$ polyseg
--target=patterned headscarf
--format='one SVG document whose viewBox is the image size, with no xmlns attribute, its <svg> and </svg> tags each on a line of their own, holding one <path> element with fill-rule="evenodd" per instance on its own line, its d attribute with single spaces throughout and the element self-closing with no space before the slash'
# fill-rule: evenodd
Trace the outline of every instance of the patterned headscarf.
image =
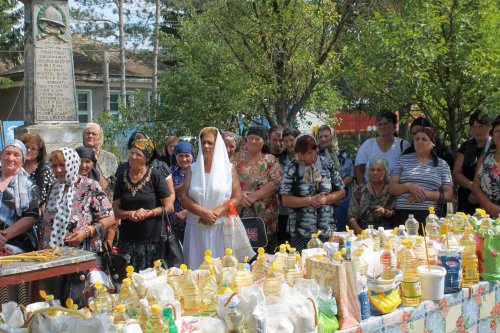
<svg viewBox="0 0 500 333">
<path fill-rule="evenodd" d="M 24 169 L 25 168 L 21 168 L 17 174 L 13 178 L 13 183 L 14 189 L 16 214 L 20 217 L 25 210 L 29 208 L 28 182 L 28 175 Z M 27 150 L 23 142 L 16 139 L 14 139 L 7 142 L 2 149 L 1 154 L 8 147 L 12 146 L 17 148 L 21 150 L 23 157 L 24 162 L 26 158 Z"/>
<path fill-rule="evenodd" d="M 74 149 L 66 147 L 58 149 L 63 155 L 65 163 L 66 171 L 64 183 L 58 182 L 54 184 L 49 196 L 47 207 L 47 211 L 55 213 L 50 238 L 49 247 L 59 247 L 63 246 L 66 235 L 75 193 L 75 185 L 78 178 L 78 173 L 81 160 L 77 153 Z M 67 185 L 67 189 L 65 192 L 64 190 Z"/>
<path fill-rule="evenodd" d="M 146 157 L 147 164 L 151 164 L 150 163 L 154 157 L 156 148 L 155 142 L 153 140 L 149 139 L 139 139 L 134 141 L 133 141 L 131 145 L 131 148 L 136 148 L 140 150 Z"/>
<path fill-rule="evenodd" d="M 3 153 L 3 152 L 7 147 L 12 146 L 20 149 L 22 153 L 23 157 L 23 162 L 26 158 L 27 152 L 26 145 L 25 147 L 24 143 L 17 139 L 15 139 L 8 141 L 3 147 L 1 153 Z"/>
<path fill-rule="evenodd" d="M 223 139 L 226 140 L 238 142 L 239 140 L 239 136 L 236 134 L 230 131 L 224 131 L 222 134 Z"/>
</svg>

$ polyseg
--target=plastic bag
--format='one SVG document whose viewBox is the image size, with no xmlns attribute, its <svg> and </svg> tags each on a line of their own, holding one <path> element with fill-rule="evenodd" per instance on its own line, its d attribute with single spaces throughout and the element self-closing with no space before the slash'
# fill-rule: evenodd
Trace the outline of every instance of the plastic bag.
<svg viewBox="0 0 500 333">
<path fill-rule="evenodd" d="M 481 280 L 490 281 L 500 281 L 500 258 L 497 253 L 500 252 L 500 234 L 496 234 L 494 235 L 486 235 L 483 240 L 481 246 L 481 253 L 480 272 Z"/>
<path fill-rule="evenodd" d="M 0 315 L 4 323 L 13 328 L 19 328 L 23 326 L 25 322 L 23 313 L 17 303 L 13 302 L 9 302 L 2 305 L 2 311 Z"/>
<path fill-rule="evenodd" d="M 273 305 L 266 305 L 267 314 L 266 319 L 266 333 L 294 333 L 294 326 L 290 318 L 290 310 L 287 304 L 277 304 Z"/>
<path fill-rule="evenodd" d="M 336 332 L 339 326 L 338 319 L 334 316 L 332 317 L 320 312 L 318 320 L 318 333 L 331 333 Z"/>
<path fill-rule="evenodd" d="M 370 310 L 371 314 L 376 316 L 386 314 L 395 311 L 401 303 L 400 290 L 399 291 L 400 280 L 396 280 L 391 284 L 383 284 L 376 280 L 369 280 L 367 284 L 368 288 L 368 292 L 370 304 Z"/>
</svg>

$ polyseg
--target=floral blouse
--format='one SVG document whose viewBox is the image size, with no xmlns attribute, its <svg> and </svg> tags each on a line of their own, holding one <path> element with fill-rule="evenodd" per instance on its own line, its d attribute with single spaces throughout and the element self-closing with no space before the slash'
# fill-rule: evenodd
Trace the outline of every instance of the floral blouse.
<svg viewBox="0 0 500 333">
<path fill-rule="evenodd" d="M 183 184 L 185 179 L 185 172 L 175 163 L 171 168 L 174 188 L 178 186 Z M 179 212 L 184 210 L 183 206 L 180 199 L 180 195 L 176 195 L 174 203 L 174 215 Z M 185 227 L 185 221 L 182 223 L 172 223 L 172 229 L 180 234 L 183 234 Z"/>
<path fill-rule="evenodd" d="M 375 229 L 381 226 L 385 228 L 392 228 L 392 217 L 385 217 L 375 216 L 372 214 L 374 206 L 381 206 L 389 211 L 388 215 L 392 216 L 396 197 L 388 192 L 388 184 L 379 195 L 373 195 L 368 189 L 367 184 L 361 184 L 353 191 L 352 198 L 350 201 L 348 213 L 348 219 L 351 217 L 355 219 L 359 226 L 363 229 L 367 229 L 368 225 L 373 225 Z"/>
<path fill-rule="evenodd" d="M 235 167 L 240 179 L 240 183 L 242 191 L 255 192 L 271 181 L 278 190 L 283 175 L 278 161 L 275 156 L 268 154 L 262 154 L 256 163 L 250 166 L 247 165 L 246 155 L 243 151 L 232 156 L 231 161 Z M 254 216 L 255 214 L 259 217 L 263 218 L 266 223 L 267 229 L 267 233 L 272 235 L 276 232 L 278 216 L 278 206 L 279 208 L 278 194 L 277 193 L 269 197 L 254 203 L 253 208 L 248 208 L 244 210 L 242 217 Z"/>
<path fill-rule="evenodd" d="M 70 235 L 74 229 L 78 229 L 96 222 L 101 219 L 114 215 L 111 203 L 99 184 L 94 180 L 80 176 L 75 186 L 76 186 L 72 209 L 70 215 L 70 219 L 67 228 L 67 232 L 66 236 Z M 49 211 L 48 208 L 43 217 L 41 236 L 39 244 L 39 249 L 50 248 L 49 243 L 55 211 Z M 79 247 L 92 251 L 100 251 L 100 241 L 96 233 L 93 239 L 81 243 Z"/>
<path fill-rule="evenodd" d="M 500 166 L 496 163 L 495 159 L 494 152 L 490 152 L 485 158 L 482 163 L 479 169 L 478 173 L 480 180 L 480 186 L 482 191 L 487 195 L 491 202 L 497 205 L 500 205 Z"/>
</svg>

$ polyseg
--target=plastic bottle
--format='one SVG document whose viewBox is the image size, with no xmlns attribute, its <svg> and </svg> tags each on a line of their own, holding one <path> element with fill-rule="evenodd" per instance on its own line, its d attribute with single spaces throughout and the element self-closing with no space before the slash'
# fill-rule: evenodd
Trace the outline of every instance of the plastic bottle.
<svg viewBox="0 0 500 333">
<path fill-rule="evenodd" d="M 475 231 L 477 231 L 481 223 L 481 221 L 486 213 L 487 212 L 480 208 L 476 208 L 475 211 L 475 212 L 472 217 L 472 218 L 475 222 L 476 223 L 472 226 Z"/>
<path fill-rule="evenodd" d="M 158 260 L 155 260 L 153 264 L 154 264 L 154 267 L 153 267 L 156 272 L 157 276 L 165 275 L 166 272 L 164 268 L 163 270 L 162 263 L 162 262 L 159 258 Z"/>
<path fill-rule="evenodd" d="M 212 251 L 210 250 L 206 250 L 205 253 L 204 260 L 199 267 L 200 270 L 205 270 L 210 271 L 210 268 L 213 268 Z"/>
<path fill-rule="evenodd" d="M 115 311 L 116 309 L 115 314 L 113 321 L 113 324 L 116 325 L 122 325 L 128 322 L 130 318 L 129 317 L 127 313 L 127 308 L 125 304 L 120 304 L 116 306 Z"/>
<path fill-rule="evenodd" d="M 150 316 L 150 310 L 148 300 L 143 298 L 144 299 L 140 299 L 140 306 L 136 318 L 139 323 L 141 327 L 142 331 L 146 331 L 147 321 Z"/>
<path fill-rule="evenodd" d="M 357 281 L 359 293 L 358 294 L 361 310 L 361 316 L 362 320 L 368 319 L 370 316 L 370 308 L 368 292 L 367 285 L 367 275 L 366 277 L 367 266 L 365 262 L 361 258 L 363 251 L 362 247 L 355 252 L 352 260 L 356 269 L 357 275 Z"/>
<path fill-rule="evenodd" d="M 417 236 L 413 248 L 413 250 L 417 256 L 418 260 L 418 266 L 426 265 L 426 254 L 425 249 L 424 238 L 421 236 Z"/>
<path fill-rule="evenodd" d="M 213 269 L 210 269 L 210 276 L 206 278 L 206 279 L 201 287 L 201 299 L 203 307 L 203 312 L 215 313 L 217 310 L 217 305 L 218 293 L 219 289 Z"/>
<path fill-rule="evenodd" d="M 367 231 L 369 239 L 370 238 L 374 238 L 377 233 L 377 231 L 375 230 L 373 225 L 368 225 Z"/>
<path fill-rule="evenodd" d="M 459 213 L 455 213 L 452 218 L 452 221 L 451 232 L 456 235 L 461 235 L 464 233 L 466 222 Z"/>
<path fill-rule="evenodd" d="M 265 255 L 265 251 L 264 248 L 259 248 L 257 252 L 259 253 L 255 262 L 252 266 L 252 271 L 256 280 L 260 280 L 262 278 L 266 276 L 268 265 Z"/>
<path fill-rule="evenodd" d="M 347 241 L 344 250 L 345 250 L 345 254 L 346 260 L 351 260 L 352 258 L 352 243 L 351 241 Z"/>
<path fill-rule="evenodd" d="M 387 239 L 385 232 L 383 227 L 378 227 L 378 231 L 374 238 L 374 251 L 379 251 L 380 249 L 384 249 Z"/>
<path fill-rule="evenodd" d="M 164 320 L 162 316 L 162 308 L 158 305 L 152 305 L 151 308 L 151 316 L 148 321 L 146 327 L 145 333 L 169 333 L 169 326 Z"/>
<path fill-rule="evenodd" d="M 286 272 L 285 274 L 287 283 L 292 287 L 293 287 L 295 283 L 298 279 L 302 279 L 304 277 L 304 273 L 303 272 L 302 267 L 298 262 L 298 258 L 299 254 L 294 251 L 292 251 L 289 255 L 289 256 L 287 260 L 287 265 Z"/>
<path fill-rule="evenodd" d="M 460 241 L 460 246 L 464 247 L 462 254 L 462 287 L 471 287 L 479 282 L 478 267 L 478 258 L 476 254 L 476 241 L 471 228 L 466 228 L 464 234 Z"/>
<path fill-rule="evenodd" d="M 226 323 L 227 328 L 226 333 L 243 333 L 242 322 L 243 317 L 241 312 L 237 309 L 237 307 L 234 303 L 230 303 L 229 308 L 229 309 L 226 313 L 224 318 Z"/>
<path fill-rule="evenodd" d="M 198 285 L 191 271 L 187 269 L 187 265 L 183 264 L 180 267 L 183 272 L 181 287 L 182 299 L 181 297 L 182 302 L 181 302 L 183 313 L 183 315 L 198 315 L 202 312 L 203 308 L 202 304 L 201 297 Z"/>
<path fill-rule="evenodd" d="M 111 295 L 107 292 L 107 288 L 103 287 L 101 282 L 99 281 L 95 283 L 95 288 L 97 292 L 97 293 L 94 299 L 94 305 L 95 311 L 96 313 L 105 312 L 110 312 L 113 308 L 113 299 Z"/>
<path fill-rule="evenodd" d="M 394 279 L 397 273 L 397 258 L 393 251 L 392 250 L 392 245 L 390 244 L 386 244 L 385 249 L 382 253 L 380 257 L 380 261 L 382 266 L 382 279 L 386 280 L 390 280 Z"/>
<path fill-rule="evenodd" d="M 405 222 L 405 227 L 407 232 L 409 236 L 417 236 L 418 234 L 419 226 L 419 222 L 415 219 L 413 214 L 409 214 L 408 218 Z"/>
<path fill-rule="evenodd" d="M 164 320 L 168 323 L 168 333 L 178 333 L 179 331 L 175 323 L 174 317 L 173 316 L 172 309 L 169 307 L 168 307 L 163 310 L 163 316 Z"/>
<path fill-rule="evenodd" d="M 365 229 L 366 230 L 362 230 L 360 234 L 357 236 L 356 240 L 359 241 L 369 238 L 368 231 Z"/>
<path fill-rule="evenodd" d="M 412 249 L 413 242 L 408 239 L 403 241 L 404 248 L 400 252 L 400 259 L 402 272 L 401 291 L 401 297 L 404 306 L 410 306 L 415 307 L 420 304 L 421 292 L 421 286 L 420 277 L 417 269 L 418 265 L 418 257 Z"/>
<path fill-rule="evenodd" d="M 132 285 L 132 281 L 128 278 L 122 280 L 122 288 L 118 294 L 117 303 L 126 305 L 129 313 L 131 317 L 135 318 L 137 314 L 137 310 L 139 309 L 139 297 L 137 293 Z"/>
<path fill-rule="evenodd" d="M 446 212 L 446 216 L 443 221 L 443 223 L 439 228 L 439 233 L 442 237 L 442 235 L 446 235 L 447 232 L 451 232 L 451 228 L 453 224 L 453 216 L 450 212 Z"/>
<path fill-rule="evenodd" d="M 429 236 L 430 234 L 430 229 L 433 223 L 435 222 L 435 224 L 438 228 L 439 224 L 439 219 L 435 213 L 435 211 L 434 206 L 430 205 L 428 209 L 429 210 L 429 214 L 427 217 L 425 223 L 426 221 L 425 227 L 426 235 Z"/>
<path fill-rule="evenodd" d="M 279 247 L 279 252 L 275 254 L 275 258 L 274 262 L 277 262 L 278 264 L 278 268 L 284 271 L 284 270 L 286 266 L 287 251 L 286 250 L 286 244 L 281 244 Z"/>
<path fill-rule="evenodd" d="M 311 235 L 311 238 L 307 244 L 307 248 L 309 249 L 316 248 L 322 248 L 323 243 L 319 238 L 320 233 L 321 235 L 321 230 Z"/>
<path fill-rule="evenodd" d="M 245 287 L 251 286 L 254 280 L 254 276 L 253 275 L 246 267 L 247 266 L 246 262 L 244 263 L 240 263 L 238 269 L 235 274 L 235 288 L 238 293 L 241 293 L 241 290 Z M 277 269 L 283 272 L 283 269 L 279 269 L 280 266 L 279 266 L 277 262 L 276 264 L 278 268 Z"/>
<path fill-rule="evenodd" d="M 226 248 L 225 251 L 225 255 L 221 258 L 221 262 L 222 268 L 231 267 L 237 268 L 238 266 L 238 259 L 232 254 L 233 252 L 231 248 Z"/>
<path fill-rule="evenodd" d="M 408 233 L 407 233 L 405 225 L 399 225 L 398 230 L 396 234 L 399 238 L 406 237 L 408 236 Z"/>
<path fill-rule="evenodd" d="M 357 237 L 355 236 L 354 231 L 355 230 L 349 229 L 347 228 L 349 227 L 346 227 L 348 234 L 345 238 L 344 241 L 345 244 L 347 241 L 351 241 L 351 242 L 356 240 Z"/>
<path fill-rule="evenodd" d="M 60 306 L 60 304 L 59 300 L 55 300 L 54 295 L 50 294 L 48 296 L 44 290 L 40 290 L 39 294 L 45 301 L 43 306 L 41 307 L 44 308 L 52 307 L 56 306 Z"/>
<path fill-rule="evenodd" d="M 272 267 L 267 271 L 267 275 L 263 285 L 263 291 L 265 296 L 279 296 L 281 289 L 281 279 L 282 275 L 279 271 L 276 263 L 273 263 Z"/>
<path fill-rule="evenodd" d="M 478 236 L 483 237 L 487 234 L 494 234 L 495 232 L 493 229 L 492 222 L 490 218 L 489 214 L 484 214 L 484 215 L 480 223 L 480 224 L 477 234 L 478 232 Z"/>
</svg>

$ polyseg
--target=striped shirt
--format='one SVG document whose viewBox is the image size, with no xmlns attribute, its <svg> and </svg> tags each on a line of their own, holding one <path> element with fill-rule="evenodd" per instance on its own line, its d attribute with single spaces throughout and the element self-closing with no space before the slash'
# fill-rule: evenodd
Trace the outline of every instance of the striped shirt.
<svg viewBox="0 0 500 333">
<path fill-rule="evenodd" d="M 451 173 L 448 164 L 440 158 L 438 158 L 438 166 L 434 167 L 432 160 L 424 164 L 420 163 L 416 157 L 415 153 L 404 155 L 401 156 L 392 175 L 395 176 L 400 176 L 399 184 L 412 183 L 421 186 L 426 190 L 437 191 L 444 185 L 448 185 L 453 186 Z M 397 197 L 396 204 L 396 209 L 427 210 L 429 205 L 437 205 L 436 201 L 428 200 L 411 204 L 407 203 L 407 199 L 410 195 L 410 192 L 405 192 Z"/>
</svg>

